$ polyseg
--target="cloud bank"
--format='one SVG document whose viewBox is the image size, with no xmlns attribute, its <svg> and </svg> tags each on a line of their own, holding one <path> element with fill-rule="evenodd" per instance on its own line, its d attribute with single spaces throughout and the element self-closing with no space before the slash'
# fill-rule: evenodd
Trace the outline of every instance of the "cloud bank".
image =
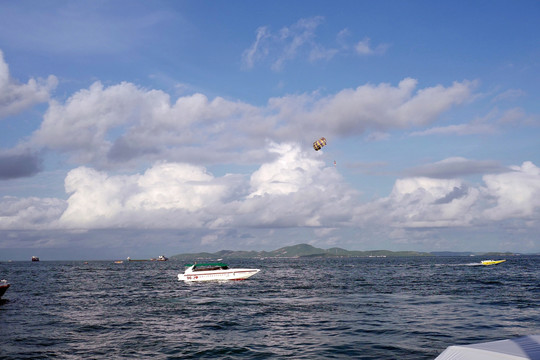
<svg viewBox="0 0 540 360">
<path fill-rule="evenodd" d="M 103 169 L 135 166 L 141 162 L 152 163 L 160 160 L 203 164 L 224 163 L 238 163 L 257 164 L 267 160 L 269 153 L 264 149 L 268 141 L 281 142 L 309 142 L 323 134 L 335 137 L 344 137 L 362 134 L 367 131 L 386 131 L 427 125 L 437 120 L 439 116 L 450 108 L 468 101 L 472 95 L 475 83 L 466 81 L 454 83 L 447 87 L 440 85 L 417 90 L 417 80 L 406 78 L 395 87 L 389 84 L 364 85 L 325 96 L 314 94 L 293 95 L 270 99 L 266 107 L 256 107 L 240 101 L 233 101 L 218 97 L 211 99 L 199 93 L 181 97 L 173 102 L 168 94 L 159 90 L 148 90 L 126 82 L 106 87 L 99 82 L 74 94 L 63 103 L 52 99 L 39 129 L 35 131 L 27 145 L 32 148 L 53 150 L 70 155 L 71 162 Z"/>
<path fill-rule="evenodd" d="M 285 143 L 269 145 L 269 151 L 276 155 L 275 159 L 263 164 L 250 174 L 229 173 L 222 176 L 214 176 L 203 167 L 184 163 L 157 163 L 144 172 L 130 175 L 113 175 L 87 167 L 79 167 L 70 171 L 65 180 L 65 188 L 70 197 L 66 200 L 4 197 L 1 201 L 0 230 L 31 229 L 37 230 L 156 229 L 209 229 L 220 230 L 244 228 L 298 228 L 323 229 L 348 228 L 353 229 L 398 228 L 419 229 L 473 227 L 485 226 L 503 219 L 521 220 L 526 227 L 538 228 L 540 216 L 540 168 L 529 162 L 495 173 L 483 176 L 481 184 L 468 183 L 459 178 L 449 179 L 421 177 L 408 177 L 397 179 L 389 196 L 363 203 L 360 194 L 347 183 L 333 166 L 326 166 L 319 153 L 305 152 L 297 145 Z"/>
<path fill-rule="evenodd" d="M 42 169 L 41 153 L 58 153 L 69 158 L 71 169 L 65 178 L 66 199 L 4 196 L 0 201 L 0 230 L 16 239 L 18 231 L 59 231 L 80 232 L 116 229 L 175 230 L 203 229 L 217 232 L 203 236 L 204 243 L 214 243 L 217 235 L 241 229 L 277 231 L 284 229 L 301 229 L 328 242 L 338 242 L 345 232 L 356 234 L 367 232 L 396 236 L 399 231 L 416 231 L 423 234 L 432 229 L 481 228 L 502 222 L 515 222 L 512 228 L 540 229 L 540 169 L 530 160 L 508 168 L 493 162 L 454 157 L 410 169 L 395 181 L 391 193 L 367 202 L 344 178 L 337 167 L 327 165 L 325 151 L 313 152 L 310 142 L 322 135 L 340 139 L 371 132 L 383 139 L 386 131 L 427 127 L 451 108 L 474 100 L 476 81 L 465 81 L 419 88 L 417 79 L 405 78 L 395 86 L 387 83 L 361 85 L 331 94 L 307 93 L 271 98 L 265 106 L 256 106 L 243 102 L 196 93 L 173 99 L 164 91 L 143 88 L 128 82 L 106 86 L 98 81 L 63 100 L 50 100 L 50 93 L 56 84 L 54 76 L 43 82 L 32 80 L 22 85 L 9 78 L 9 70 L 2 57 L 0 63 L 0 85 L 3 89 L 0 101 L 0 114 L 14 114 L 46 100 L 49 104 L 39 128 L 14 148 L 0 152 L 0 179 L 11 179 L 34 175 Z M 302 46 L 313 41 L 313 33 L 319 22 L 299 23 L 280 35 L 290 43 L 281 64 L 294 57 Z M 252 57 L 259 53 L 268 30 L 260 29 L 259 42 L 252 49 Z M 208 169 L 217 164 L 228 169 L 224 175 L 215 175 Z M 470 183 L 464 179 L 471 175 L 482 176 L 482 183 Z M 249 165 L 243 173 L 237 165 Z"/>
</svg>

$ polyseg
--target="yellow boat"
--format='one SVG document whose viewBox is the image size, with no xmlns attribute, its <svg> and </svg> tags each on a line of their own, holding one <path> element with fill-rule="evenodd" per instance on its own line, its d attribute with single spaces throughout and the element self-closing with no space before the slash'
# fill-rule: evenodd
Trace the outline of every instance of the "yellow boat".
<svg viewBox="0 0 540 360">
<path fill-rule="evenodd" d="M 505 259 L 503 260 L 482 260 L 481 263 L 483 265 L 495 265 L 506 261 Z"/>
</svg>

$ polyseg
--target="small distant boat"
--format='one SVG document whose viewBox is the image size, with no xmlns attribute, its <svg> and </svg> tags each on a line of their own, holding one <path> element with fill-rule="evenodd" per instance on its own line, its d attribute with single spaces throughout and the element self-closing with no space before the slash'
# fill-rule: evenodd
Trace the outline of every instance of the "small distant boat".
<svg viewBox="0 0 540 360">
<path fill-rule="evenodd" d="M 134 262 L 152 261 L 166 261 L 170 260 L 166 257 L 167 256 L 161 255 L 156 258 L 144 259 L 132 259 L 129 257 L 127 257 L 127 261 L 131 262 L 136 261 Z"/>
<path fill-rule="evenodd" d="M 505 259 L 501 260 L 482 260 L 481 263 L 483 265 L 494 265 L 502 263 L 506 261 Z"/>
<path fill-rule="evenodd" d="M 0 280 L 0 300 L 4 294 L 10 286 L 10 284 L 6 281 L 8 280 Z"/>
<path fill-rule="evenodd" d="M 244 280 L 256 274 L 261 270 L 257 269 L 230 269 L 227 264 L 219 262 L 217 263 L 212 263 L 190 264 L 186 265 L 187 268 L 183 274 L 178 274 L 178 279 L 185 282 L 208 281 L 240 280 Z"/>
<path fill-rule="evenodd" d="M 116 264 L 121 264 L 124 262 L 122 260 L 118 260 L 113 262 Z"/>
<path fill-rule="evenodd" d="M 31 261 L 36 262 L 40 261 L 39 257 L 35 256 L 32 256 Z"/>
</svg>

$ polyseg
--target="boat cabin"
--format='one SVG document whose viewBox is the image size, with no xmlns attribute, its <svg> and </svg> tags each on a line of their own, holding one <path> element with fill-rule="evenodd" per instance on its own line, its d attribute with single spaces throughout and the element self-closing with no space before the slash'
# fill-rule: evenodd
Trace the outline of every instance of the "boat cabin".
<svg viewBox="0 0 540 360">
<path fill-rule="evenodd" d="M 193 271 L 210 271 L 221 270 L 225 270 L 229 269 L 227 264 L 223 263 L 202 263 L 200 264 L 187 264 L 184 266 L 189 267 L 194 266 L 192 270 Z"/>
</svg>

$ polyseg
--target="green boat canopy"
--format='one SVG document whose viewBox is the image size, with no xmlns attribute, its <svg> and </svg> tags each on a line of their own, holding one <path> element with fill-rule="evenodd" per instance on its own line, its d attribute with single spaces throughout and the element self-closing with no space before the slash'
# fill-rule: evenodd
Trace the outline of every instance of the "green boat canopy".
<svg viewBox="0 0 540 360">
<path fill-rule="evenodd" d="M 190 267 L 194 265 L 196 266 L 194 267 L 206 267 L 211 266 L 224 267 L 228 266 L 227 264 L 219 262 L 215 262 L 217 263 L 203 263 L 189 264 L 185 264 L 185 267 Z"/>
</svg>

